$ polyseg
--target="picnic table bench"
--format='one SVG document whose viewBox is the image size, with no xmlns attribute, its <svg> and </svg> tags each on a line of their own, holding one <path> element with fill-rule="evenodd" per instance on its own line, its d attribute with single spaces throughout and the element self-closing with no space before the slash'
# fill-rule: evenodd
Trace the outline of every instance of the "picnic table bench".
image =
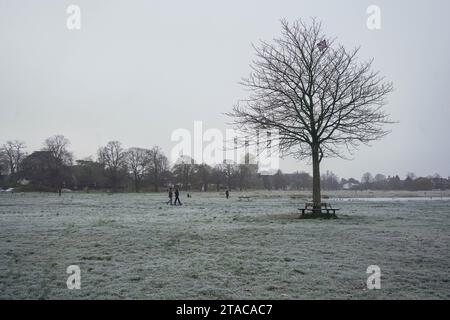
<svg viewBox="0 0 450 320">
<path fill-rule="evenodd" d="M 321 206 L 320 213 L 326 212 L 326 214 L 330 214 L 331 212 L 333 215 L 340 209 L 332 208 L 331 204 L 327 203 L 321 203 Z M 302 213 L 302 215 L 304 215 L 308 212 L 309 213 L 316 213 L 316 210 L 313 203 L 305 203 L 305 207 L 303 208 L 298 208 Z"/>
</svg>

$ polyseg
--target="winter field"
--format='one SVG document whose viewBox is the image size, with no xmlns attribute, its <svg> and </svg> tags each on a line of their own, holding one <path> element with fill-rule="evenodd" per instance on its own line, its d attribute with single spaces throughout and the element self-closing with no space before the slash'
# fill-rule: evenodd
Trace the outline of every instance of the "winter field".
<svg viewBox="0 0 450 320">
<path fill-rule="evenodd" d="M 0 299 L 81 299 L 329 299 L 450 299 L 450 194 L 438 192 L 419 193 L 395 192 L 325 192 L 333 206 L 341 209 L 336 220 L 298 220 L 297 208 L 302 207 L 308 194 L 296 192 L 255 192 L 242 193 L 233 192 L 227 201 L 222 193 L 192 193 L 192 199 L 181 193 L 182 207 L 166 206 L 167 194 L 100 194 L 66 193 L 60 198 L 54 194 L 29 193 L 23 194 L 0 194 Z M 70 265 L 78 265 L 81 270 L 81 290 L 68 290 L 66 284 L 68 275 L 65 269 Z M 381 290 L 368 290 L 366 269 L 369 265 L 378 265 L 381 269 Z M 239 201 L 238 195 L 250 195 L 250 200 Z"/>
</svg>

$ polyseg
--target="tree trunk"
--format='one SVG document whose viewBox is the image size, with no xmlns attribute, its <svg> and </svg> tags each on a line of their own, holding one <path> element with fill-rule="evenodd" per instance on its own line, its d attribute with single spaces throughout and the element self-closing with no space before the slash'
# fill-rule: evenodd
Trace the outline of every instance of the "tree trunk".
<svg viewBox="0 0 450 320">
<path fill-rule="evenodd" d="M 159 192 L 159 176 L 155 171 L 154 178 L 154 186 L 155 192 Z"/>
<path fill-rule="evenodd" d="M 116 192 L 117 185 L 116 180 L 116 176 L 115 172 L 113 172 L 112 177 L 112 191 L 115 192 Z"/>
<path fill-rule="evenodd" d="M 313 167 L 313 209 L 315 213 L 320 213 L 321 211 L 321 196 L 320 175 L 320 161 L 318 148 L 314 148 L 313 151 L 312 157 Z"/>
</svg>

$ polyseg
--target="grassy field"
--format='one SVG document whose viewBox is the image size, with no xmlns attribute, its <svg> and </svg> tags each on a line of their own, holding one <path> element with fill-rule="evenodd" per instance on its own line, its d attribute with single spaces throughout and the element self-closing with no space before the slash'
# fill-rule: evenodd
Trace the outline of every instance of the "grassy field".
<svg viewBox="0 0 450 320">
<path fill-rule="evenodd" d="M 239 193 L 233 192 L 227 201 L 221 193 L 193 193 L 189 199 L 182 193 L 183 207 L 166 206 L 166 194 L 92 194 L 70 193 L 62 195 L 33 193 L 17 194 L 0 194 L 0 298 L 63 299 L 124 299 L 302 299 L 330 298 L 335 299 L 450 299 L 450 199 L 448 193 L 409 193 L 333 192 L 325 193 L 334 207 L 340 208 L 338 220 L 299 220 L 296 211 L 306 200 L 307 192 L 247 192 L 251 201 L 239 201 Z M 379 265 L 382 274 L 380 290 L 368 290 L 366 269 L 370 265 Z M 81 290 L 68 290 L 66 267 L 77 264 L 81 269 Z"/>
</svg>

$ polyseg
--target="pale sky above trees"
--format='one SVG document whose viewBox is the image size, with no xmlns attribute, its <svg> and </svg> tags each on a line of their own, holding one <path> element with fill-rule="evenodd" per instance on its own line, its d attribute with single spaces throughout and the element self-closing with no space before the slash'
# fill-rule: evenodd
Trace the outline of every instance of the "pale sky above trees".
<svg viewBox="0 0 450 320">
<path fill-rule="evenodd" d="M 0 144 L 10 140 L 25 141 L 29 151 L 41 149 L 43 141 L 50 136 L 61 134 L 70 139 L 75 159 L 95 155 L 98 148 L 113 140 L 120 140 L 125 147 L 150 148 L 158 144 L 168 156 L 174 143 L 170 139 L 172 131 L 179 128 L 193 129 L 193 120 L 202 120 L 204 128 L 225 129 L 228 119 L 223 113 L 230 111 L 237 100 L 247 96 L 238 82 L 250 72 L 249 65 L 255 54 L 251 45 L 262 39 L 269 41 L 280 34 L 280 19 L 294 20 L 316 17 L 322 21 L 325 32 L 348 47 L 361 46 L 359 58 L 366 59 L 374 58 L 373 66 L 394 83 L 395 90 L 389 97 L 386 109 L 398 123 L 390 127 L 392 133 L 385 138 L 355 152 L 352 161 L 327 159 L 322 163 L 323 170 L 331 170 L 340 176 L 360 178 L 365 171 L 388 174 L 414 172 L 419 176 L 437 172 L 444 176 L 450 175 L 449 158 L 450 114 L 448 89 L 450 82 L 450 41 L 448 36 L 450 4 L 447 0 L 423 1 L 234 1 L 103 1 L 93 0 L 49 1 L 16 1 L 0 0 Z M 71 3 L 81 7 L 81 30 L 69 31 L 66 27 L 66 9 Z M 381 8 L 381 30 L 368 30 L 366 8 L 373 3 Z M 310 164 L 287 158 L 280 163 L 283 171 L 310 170 Z"/>
</svg>

